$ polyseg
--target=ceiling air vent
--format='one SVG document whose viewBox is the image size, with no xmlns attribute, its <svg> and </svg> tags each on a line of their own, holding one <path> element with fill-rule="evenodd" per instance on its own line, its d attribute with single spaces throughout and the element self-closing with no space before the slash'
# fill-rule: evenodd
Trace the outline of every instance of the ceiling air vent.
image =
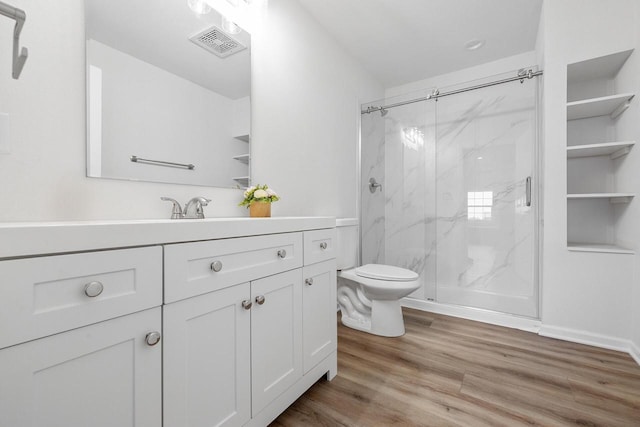
<svg viewBox="0 0 640 427">
<path fill-rule="evenodd" d="M 224 58 L 246 49 L 246 46 L 229 36 L 216 26 L 212 26 L 194 35 L 189 38 L 192 42 L 219 57 Z"/>
</svg>

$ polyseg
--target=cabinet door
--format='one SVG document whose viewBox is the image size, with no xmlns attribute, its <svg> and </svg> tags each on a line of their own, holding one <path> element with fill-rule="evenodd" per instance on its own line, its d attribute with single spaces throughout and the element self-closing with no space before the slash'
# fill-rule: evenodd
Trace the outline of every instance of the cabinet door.
<svg viewBox="0 0 640 427">
<path fill-rule="evenodd" d="M 303 272 L 304 283 L 303 288 L 303 359 L 304 373 L 307 372 L 331 353 L 337 349 L 336 286 L 336 261 L 332 260 L 304 267 Z"/>
<path fill-rule="evenodd" d="M 302 376 L 302 269 L 294 270 L 251 282 L 251 291 L 253 306 L 251 310 L 252 370 L 252 412 L 253 416 L 259 413 L 264 407 L 292 385 Z"/>
<path fill-rule="evenodd" d="M 250 421 L 251 388 L 250 383 L 250 310 L 243 308 L 242 301 L 250 299 L 249 282 L 164 306 L 163 310 L 164 344 L 164 427 L 210 426 L 238 426 Z"/>
<path fill-rule="evenodd" d="M 145 339 L 147 333 L 161 330 L 161 311 L 159 307 L 138 313 L 118 318 L 0 350 L 0 426 L 94 427 L 159 426 L 161 422 L 161 345 L 149 346 Z"/>
</svg>

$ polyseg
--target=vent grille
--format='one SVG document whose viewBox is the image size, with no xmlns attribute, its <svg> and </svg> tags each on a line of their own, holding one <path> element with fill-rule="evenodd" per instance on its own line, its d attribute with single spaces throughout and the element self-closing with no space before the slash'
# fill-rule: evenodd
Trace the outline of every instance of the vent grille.
<svg viewBox="0 0 640 427">
<path fill-rule="evenodd" d="M 224 58 L 246 49 L 246 46 L 231 37 L 216 26 L 212 26 L 194 35 L 189 38 L 192 42 L 219 57 Z"/>
</svg>

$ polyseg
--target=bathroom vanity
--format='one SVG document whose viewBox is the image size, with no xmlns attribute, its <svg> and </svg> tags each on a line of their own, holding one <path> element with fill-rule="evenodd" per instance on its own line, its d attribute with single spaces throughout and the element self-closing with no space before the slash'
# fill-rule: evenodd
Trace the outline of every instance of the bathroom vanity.
<svg viewBox="0 0 640 427">
<path fill-rule="evenodd" d="M 267 425 L 322 376 L 332 379 L 337 372 L 335 218 L 249 218 L 166 221 L 112 221 L 108 222 L 0 224 L 0 425 L 130 426 Z"/>
</svg>

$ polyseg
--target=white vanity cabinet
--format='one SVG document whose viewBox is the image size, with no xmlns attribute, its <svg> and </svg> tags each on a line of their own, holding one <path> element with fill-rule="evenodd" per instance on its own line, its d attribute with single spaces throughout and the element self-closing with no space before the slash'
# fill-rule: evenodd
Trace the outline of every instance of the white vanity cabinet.
<svg viewBox="0 0 640 427">
<path fill-rule="evenodd" d="M 327 242 L 335 236 L 335 229 L 172 245 L 165 247 L 165 295 L 191 295 L 196 288 L 202 294 L 166 304 L 164 310 L 164 427 L 183 427 L 203 425 L 266 425 L 325 373 L 332 379 L 336 371 L 336 271 L 334 255 Z M 313 256 L 314 264 L 304 265 L 307 250 L 311 237 L 318 239 L 325 254 Z"/>
<path fill-rule="evenodd" d="M 266 426 L 325 374 L 329 380 L 337 374 L 336 313 L 335 218 L 218 219 L 192 221 L 104 222 L 81 224 L 0 224 L 0 426 L 113 427 Z"/>
</svg>

